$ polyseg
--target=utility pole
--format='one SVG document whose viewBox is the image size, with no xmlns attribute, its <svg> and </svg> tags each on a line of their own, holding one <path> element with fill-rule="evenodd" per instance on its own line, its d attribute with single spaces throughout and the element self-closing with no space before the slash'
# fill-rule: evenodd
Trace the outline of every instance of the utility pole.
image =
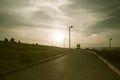
<svg viewBox="0 0 120 80">
<path fill-rule="evenodd" d="M 111 42 L 112 38 L 109 38 L 109 47 L 111 53 Z"/>
<path fill-rule="evenodd" d="M 69 29 L 69 49 L 71 49 L 71 28 L 73 28 L 73 26 L 70 26 Z"/>
</svg>

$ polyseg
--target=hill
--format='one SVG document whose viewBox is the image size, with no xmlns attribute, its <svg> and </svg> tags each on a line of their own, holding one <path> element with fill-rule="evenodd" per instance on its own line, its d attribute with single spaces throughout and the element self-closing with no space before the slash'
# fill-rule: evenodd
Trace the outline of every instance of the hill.
<svg viewBox="0 0 120 80">
<path fill-rule="evenodd" d="M 49 46 L 38 45 L 38 44 L 36 45 L 23 43 L 11 42 L 0 41 L 0 68 L 6 72 L 10 72 L 18 69 L 25 68 L 23 67 L 38 63 L 42 60 L 44 60 L 50 57 L 56 56 L 56 55 L 64 53 L 64 52 L 69 49 L 66 49 L 57 47 Z"/>
</svg>

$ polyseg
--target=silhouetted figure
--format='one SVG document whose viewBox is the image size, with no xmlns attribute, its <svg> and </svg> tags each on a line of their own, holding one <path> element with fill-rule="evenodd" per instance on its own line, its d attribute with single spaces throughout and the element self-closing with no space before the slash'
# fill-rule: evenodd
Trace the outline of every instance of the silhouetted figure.
<svg viewBox="0 0 120 80">
<path fill-rule="evenodd" d="M 6 37 L 4 40 L 5 42 L 9 42 L 9 41 Z"/>
<path fill-rule="evenodd" d="M 16 39 L 12 38 L 11 37 L 10 42 L 15 42 L 15 40 Z"/>
</svg>

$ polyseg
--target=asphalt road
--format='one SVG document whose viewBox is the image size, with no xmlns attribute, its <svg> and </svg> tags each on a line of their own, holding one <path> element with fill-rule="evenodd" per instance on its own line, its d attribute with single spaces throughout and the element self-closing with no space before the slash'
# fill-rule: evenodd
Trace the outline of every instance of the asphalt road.
<svg viewBox="0 0 120 80">
<path fill-rule="evenodd" d="M 44 63 L 42 63 L 38 65 L 33 66 L 23 70 L 9 74 L 8 75 L 9 80 L 120 80 L 118 75 L 113 71 L 104 63 L 96 56 L 93 54 L 83 50 L 74 50 L 72 51 L 67 55 L 54 59 Z"/>
</svg>

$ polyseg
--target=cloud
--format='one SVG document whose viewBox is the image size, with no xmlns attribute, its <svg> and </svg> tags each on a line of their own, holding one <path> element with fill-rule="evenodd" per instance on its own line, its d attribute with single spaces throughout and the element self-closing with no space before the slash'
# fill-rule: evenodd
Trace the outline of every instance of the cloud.
<svg viewBox="0 0 120 80">
<path fill-rule="evenodd" d="M 69 6 L 69 7 L 68 11 L 67 9 L 68 15 L 72 17 L 74 22 L 72 23 L 75 24 L 77 26 L 78 26 L 80 27 L 76 29 L 79 29 L 81 31 L 86 32 L 86 34 L 97 33 L 101 33 L 101 31 L 108 30 L 115 29 L 113 30 L 120 29 L 119 26 L 120 26 L 119 21 L 120 21 L 119 18 L 120 20 L 119 15 L 119 10 L 118 8 L 120 1 L 116 0 L 117 1 L 118 1 L 117 5 L 116 6 L 115 0 L 114 1 L 112 0 L 74 0 L 73 4 Z"/>
<path fill-rule="evenodd" d="M 14 14 L 14 12 L 10 12 L 6 11 L 8 12 L 3 11 L 3 13 L 1 10 L 0 15 L 0 27 L 12 27 L 25 26 L 29 26 L 32 24 L 29 24 L 25 18 L 23 18 L 25 17 L 18 14 Z"/>
<path fill-rule="evenodd" d="M 1 5 L 0 10 L 0 27 L 12 27 L 10 28 L 14 27 L 25 26 L 29 26 L 33 25 L 29 23 L 29 18 L 28 20 L 25 14 L 27 13 L 23 14 L 25 13 L 21 10 L 24 9 L 25 6 L 22 6 L 25 4 L 23 4 L 25 2 L 24 0 L 23 3 L 22 3 L 22 1 L 21 2 L 18 0 L 10 0 L 12 1 L 6 0 L 0 0 L 0 7 Z"/>
<path fill-rule="evenodd" d="M 0 5 L 1 7 L 14 8 L 22 8 L 26 6 L 29 6 L 30 5 L 29 1 L 31 0 L 0 0 Z"/>
<path fill-rule="evenodd" d="M 1 12 L 1 17 L 0 15 L 1 20 L 0 21 L 1 25 L 6 26 L 12 25 L 19 26 L 35 26 L 39 27 L 41 26 L 48 27 L 46 26 L 53 27 L 58 27 L 58 28 L 63 26 L 63 29 L 66 26 L 73 25 L 78 26 L 81 28 L 85 29 L 93 25 L 99 25 L 96 23 L 102 23 L 102 21 L 105 22 L 105 18 L 109 17 L 110 14 L 113 13 L 116 6 L 115 5 L 119 6 L 119 3 L 115 4 L 115 2 L 118 0 L 114 1 L 112 0 L 108 2 L 108 0 L 71 0 L 46 0 L 48 1 L 40 0 L 0 0 L 0 6 L 3 6 L 0 8 Z M 112 10 L 111 11 L 111 6 L 114 9 Z"/>
<path fill-rule="evenodd" d="M 113 16 L 113 17 L 102 21 L 95 25 L 94 26 L 95 28 L 100 29 L 112 29 L 113 30 L 120 29 L 120 27 L 118 26 L 120 26 L 119 22 L 120 20 L 120 16 Z"/>
<path fill-rule="evenodd" d="M 3 27 L 5 27 L 13 29 L 16 27 L 18 28 L 23 27 L 21 28 L 29 27 L 29 29 L 40 28 L 38 29 L 42 28 L 47 29 L 47 28 L 51 29 L 55 29 L 68 30 L 68 27 L 72 25 L 74 27 L 72 30 L 77 33 L 82 35 L 83 38 L 87 40 L 87 38 L 95 38 L 98 36 L 102 38 L 100 39 L 107 37 L 105 36 L 119 37 L 120 23 L 119 25 L 120 17 L 119 15 L 120 13 L 119 9 L 120 11 L 119 5 L 120 7 L 120 1 L 118 0 L 0 0 L 0 28 L 4 28 L 4 30 L 7 29 Z M 77 37 L 80 39 L 79 35 L 75 37 Z"/>
<path fill-rule="evenodd" d="M 69 16 L 67 16 L 66 17 L 65 12 L 64 12 L 60 9 L 65 6 L 71 2 L 67 0 L 46 0 L 48 1 L 40 0 L 1 0 L 0 3 L 1 9 L 0 7 L 1 13 L 1 17 L 0 15 L 1 21 L 0 19 L 1 27 L 4 26 L 31 26 L 29 27 L 34 26 L 35 28 L 35 26 L 39 27 L 43 26 L 46 27 L 50 26 L 48 27 L 55 27 L 55 26 L 57 27 L 65 24 L 69 20 Z M 59 24 L 57 23 L 55 22 L 59 22 Z M 60 24 L 62 25 L 59 25 Z"/>
</svg>

